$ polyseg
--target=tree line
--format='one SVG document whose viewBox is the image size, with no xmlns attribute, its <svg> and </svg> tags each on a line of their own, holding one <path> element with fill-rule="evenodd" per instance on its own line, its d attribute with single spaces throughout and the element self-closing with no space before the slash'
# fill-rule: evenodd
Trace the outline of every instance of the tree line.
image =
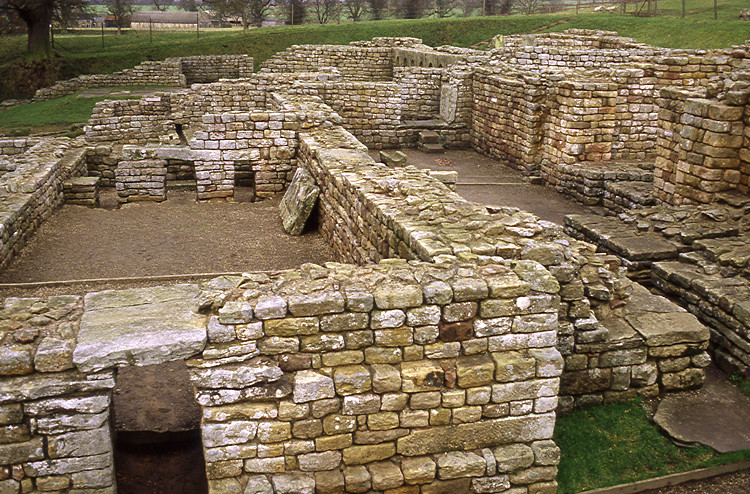
<svg viewBox="0 0 750 494">
<path fill-rule="evenodd" d="M 440 17 L 480 15 L 505 15 L 515 12 L 530 14 L 543 10 L 548 11 L 559 8 L 564 0 L 176 0 L 101 0 L 120 30 L 136 7 L 136 2 L 161 11 L 172 5 L 188 11 L 203 10 L 209 12 L 219 25 L 241 24 L 243 28 L 258 27 L 272 19 L 278 23 L 297 25 L 305 23 L 318 23 L 322 24 L 344 20 L 355 21 L 394 18 L 415 19 L 427 17 Z M 47 54 L 50 47 L 50 26 L 55 25 L 65 28 L 72 27 L 87 14 L 89 4 L 84 0 L 0 0 L 0 33 L 26 32 L 28 36 L 27 53 L 31 55 Z"/>
</svg>

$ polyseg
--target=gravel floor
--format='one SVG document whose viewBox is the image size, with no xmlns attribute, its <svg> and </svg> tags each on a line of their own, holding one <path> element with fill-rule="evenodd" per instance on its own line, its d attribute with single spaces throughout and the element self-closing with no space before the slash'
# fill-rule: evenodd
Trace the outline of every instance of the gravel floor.
<svg viewBox="0 0 750 494">
<path fill-rule="evenodd" d="M 643 491 L 647 494 L 746 494 L 750 493 L 750 469 L 743 471 L 722 475 L 698 481 L 693 481 L 665 488 L 653 490 Z"/>
<path fill-rule="evenodd" d="M 0 276 L 0 283 L 9 283 L 203 273 L 257 271 L 275 271 L 294 268 L 306 262 L 321 263 L 333 260 L 333 254 L 321 236 L 313 230 L 295 238 L 283 232 L 277 209 L 280 197 L 259 202 L 195 202 L 193 193 L 171 193 L 168 200 L 162 203 L 133 203 L 114 210 L 65 205 L 58 210 L 41 226 L 21 253 Z"/>
</svg>

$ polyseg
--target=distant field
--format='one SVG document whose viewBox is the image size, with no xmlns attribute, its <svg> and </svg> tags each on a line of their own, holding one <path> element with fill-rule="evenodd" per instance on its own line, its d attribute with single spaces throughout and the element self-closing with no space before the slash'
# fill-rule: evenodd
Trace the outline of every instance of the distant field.
<svg viewBox="0 0 750 494">
<path fill-rule="evenodd" d="M 673 15 L 648 18 L 605 12 L 583 12 L 592 8 L 592 2 L 583 1 L 580 15 L 570 10 L 556 14 L 409 20 L 391 20 L 336 24 L 268 27 L 257 29 L 201 29 L 199 38 L 194 31 L 154 31 L 152 39 L 147 31 L 129 31 L 119 36 L 112 29 L 102 38 L 100 31 L 95 29 L 86 34 L 56 34 L 53 57 L 49 61 L 30 63 L 23 59 L 26 36 L 7 36 L 0 38 L 0 98 L 17 97 L 31 94 L 34 87 L 49 85 L 53 81 L 91 73 L 107 73 L 132 67 L 145 60 L 157 60 L 172 56 L 207 54 L 230 54 L 247 53 L 253 56 L 257 65 L 274 54 L 294 44 L 344 44 L 377 36 L 406 36 L 422 38 L 426 44 L 434 46 L 444 45 L 469 46 L 497 35 L 524 33 L 544 27 L 560 20 L 567 21 L 551 30 L 560 31 L 573 27 L 578 28 L 613 30 L 651 45 L 678 48 L 723 48 L 750 39 L 750 21 L 738 21 L 738 13 L 748 0 L 720 0 L 719 21 L 713 21 L 712 0 L 687 0 L 688 14 L 685 19 Z M 682 0 L 662 0 L 659 5 L 662 12 L 678 15 Z"/>
</svg>

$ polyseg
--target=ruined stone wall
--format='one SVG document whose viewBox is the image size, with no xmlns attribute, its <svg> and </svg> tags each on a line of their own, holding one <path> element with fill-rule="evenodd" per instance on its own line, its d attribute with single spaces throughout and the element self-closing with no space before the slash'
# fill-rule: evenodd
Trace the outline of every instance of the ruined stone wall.
<svg viewBox="0 0 750 494">
<path fill-rule="evenodd" d="M 196 131 L 189 144 L 194 160 L 199 198 L 224 197 L 233 195 L 235 166 L 246 165 L 253 171 L 256 195 L 266 197 L 284 189 L 294 173 L 299 130 L 325 125 L 329 116 L 319 112 L 288 112 L 237 112 L 203 116 L 200 130 Z"/>
<path fill-rule="evenodd" d="M 471 127 L 472 146 L 483 153 L 506 160 L 510 166 L 520 170 L 526 175 L 536 174 L 542 157 L 542 142 L 544 127 L 547 116 L 547 86 L 544 80 L 532 76 L 526 77 L 512 74 L 507 76 L 479 67 L 474 73 L 472 93 L 474 106 Z"/>
<path fill-rule="evenodd" d="M 212 82 L 220 79 L 244 77 L 251 74 L 253 69 L 253 58 L 246 55 L 207 55 L 203 56 L 168 58 L 162 61 L 146 61 L 133 68 L 109 74 L 84 75 L 71 79 L 59 82 L 52 86 L 39 89 L 35 94 L 33 100 L 40 101 L 52 99 L 91 88 L 115 86 L 166 86 L 183 87 L 194 82 Z"/>
<path fill-rule="evenodd" d="M 274 488 L 276 492 L 312 493 L 317 491 L 380 492 L 411 485 L 421 492 L 450 489 L 459 492 L 484 492 L 519 487 L 554 493 L 559 450 L 551 439 L 562 360 L 554 349 L 555 331 L 535 325 L 536 315 L 555 310 L 551 304 L 536 304 L 524 310 L 515 309 L 517 297 L 511 287 L 524 283 L 506 267 L 494 265 L 410 263 L 401 260 L 365 267 L 346 265 L 308 266 L 281 276 L 282 285 L 257 275 L 241 286 L 248 296 L 227 303 L 209 323 L 209 343 L 202 355 L 188 362 L 198 401 L 203 408 L 203 442 L 211 493 L 227 492 L 250 485 Z M 488 295 L 487 283 L 497 278 L 507 289 Z M 509 362 L 522 361 L 524 372 L 508 372 Z M 226 354 L 245 363 L 229 363 Z"/>
<path fill-rule="evenodd" d="M 52 491 L 57 492 L 94 492 L 113 493 L 115 480 L 109 414 L 111 390 L 114 386 L 113 371 L 85 375 L 74 370 L 61 372 L 43 371 L 16 377 L 0 376 L 0 429 L 4 435 L 0 448 L 0 489 L 7 493 Z M 17 309 L 23 302 L 6 307 L 5 311 L 22 312 Z M 62 297 L 50 297 L 52 304 L 59 304 Z"/>
<path fill-rule="evenodd" d="M 149 141 L 159 141 L 161 137 L 175 132 L 174 117 L 171 93 L 157 93 L 150 96 L 146 96 L 138 100 L 107 100 L 97 103 L 87 124 L 84 129 L 87 140 L 94 143 L 112 141 L 122 143 L 141 143 Z"/>
<path fill-rule="evenodd" d="M 85 149 L 68 150 L 71 146 L 71 140 L 64 139 L 43 140 L 27 149 L 25 153 L 13 155 L 13 170 L 0 175 L 0 191 L 4 197 L 0 204 L 0 267 L 6 266 L 25 244 L 28 239 L 62 202 L 62 182 L 69 177 L 84 174 L 86 166 Z"/>
<path fill-rule="evenodd" d="M 400 98 L 403 104 L 401 115 L 404 120 L 423 120 L 436 118 L 440 112 L 440 99 L 442 78 L 445 70 L 437 68 L 403 67 L 395 67 L 393 81 L 400 90 Z"/>
<path fill-rule="evenodd" d="M 283 52 L 265 61 L 261 66 L 261 73 L 286 73 L 313 72 L 325 67 L 336 67 L 345 78 L 356 81 L 383 81 L 392 80 L 393 74 L 392 47 L 387 47 L 320 45 L 294 45 Z"/>
<path fill-rule="evenodd" d="M 208 55 L 184 57 L 179 58 L 180 62 L 181 72 L 185 77 L 187 86 L 196 83 L 205 83 L 217 81 L 221 79 L 236 79 L 250 76 L 253 72 L 253 58 L 245 54 L 241 55 Z"/>
<path fill-rule="evenodd" d="M 740 157 L 741 151 L 745 146 L 745 116 L 747 104 L 736 106 L 730 105 L 725 101 L 695 97 L 701 94 L 680 92 L 674 88 L 661 91 L 659 121 L 662 131 L 658 144 L 658 156 L 655 166 L 655 194 L 658 199 L 670 204 L 693 203 L 712 203 L 717 194 L 733 189 L 747 190 L 747 168 Z M 742 99 L 736 103 L 743 103 Z"/>
</svg>

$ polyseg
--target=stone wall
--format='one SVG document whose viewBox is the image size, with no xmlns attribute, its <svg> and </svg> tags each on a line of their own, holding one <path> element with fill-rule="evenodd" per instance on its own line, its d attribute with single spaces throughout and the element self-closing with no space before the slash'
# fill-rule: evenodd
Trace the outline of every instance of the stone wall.
<svg viewBox="0 0 750 494">
<path fill-rule="evenodd" d="M 509 165 L 520 170 L 526 175 L 533 175 L 537 173 L 543 155 L 542 144 L 545 122 L 547 118 L 547 85 L 544 80 L 530 76 L 523 76 L 512 73 L 507 75 L 480 68 L 475 71 L 473 81 L 473 114 L 471 130 L 472 146 L 485 154 L 506 160 Z"/>
<path fill-rule="evenodd" d="M 205 83 L 217 81 L 220 79 L 236 79 L 250 76 L 253 72 L 253 59 L 247 55 L 201 55 L 203 56 L 180 57 L 181 72 L 185 77 L 187 86 L 196 83 Z"/>
<path fill-rule="evenodd" d="M 401 115 L 404 120 L 421 120 L 434 119 L 440 115 L 441 84 L 443 75 L 446 71 L 438 68 L 395 67 L 393 81 L 400 90 L 400 99 L 403 104 Z"/>
<path fill-rule="evenodd" d="M 287 73 L 314 72 L 326 67 L 335 67 L 347 80 L 360 81 L 384 81 L 391 80 L 393 76 L 392 48 L 387 46 L 319 45 L 295 45 L 265 61 L 261 66 L 261 73 Z"/>
<path fill-rule="evenodd" d="M 188 361 L 198 401 L 203 408 L 203 442 L 211 493 L 262 486 L 275 492 L 380 492 L 404 487 L 418 493 L 449 489 L 461 492 L 485 492 L 520 487 L 553 493 L 559 452 L 551 438 L 562 359 L 554 349 L 555 331 L 526 328 L 540 314 L 555 310 L 552 305 L 537 304 L 524 310 L 507 310 L 517 303 L 513 288 L 523 282 L 503 265 L 456 265 L 394 261 L 366 267 L 345 265 L 311 266 L 282 275 L 284 290 L 273 290 L 274 281 L 257 275 L 240 286 L 247 296 L 227 303 L 209 323 L 209 345 L 200 357 Z M 488 296 L 487 281 L 500 280 L 507 289 Z M 524 365 L 524 372 L 508 372 L 508 364 L 518 358 Z M 471 325 L 484 329 L 474 335 Z"/>
<path fill-rule="evenodd" d="M 87 140 L 93 143 L 99 142 L 138 143 L 150 141 L 159 141 L 162 136 L 166 136 L 175 132 L 174 117 L 172 106 L 173 94 L 162 92 L 135 100 L 107 100 L 97 103 L 87 124 L 84 129 Z"/>
<path fill-rule="evenodd" d="M 675 89 L 666 89 L 661 92 L 659 122 L 661 132 L 655 170 L 655 196 L 668 204 L 695 203 L 712 203 L 717 194 L 733 189 L 748 192 L 748 168 L 741 156 L 747 159 L 746 150 L 747 128 L 744 120 L 747 112 L 747 93 L 732 105 L 725 100 L 699 98 L 699 94 L 682 92 Z"/>
<path fill-rule="evenodd" d="M 68 138 L 42 140 L 27 149 L 25 153 L 13 155 L 13 170 L 0 175 L 0 267 L 6 266 L 14 256 L 18 254 L 28 239 L 62 202 L 62 182 L 70 177 L 84 174 L 86 165 L 86 149 L 70 149 L 72 143 Z"/>
<path fill-rule="evenodd" d="M 32 100 L 39 101 L 52 99 L 96 87 L 125 86 L 166 86 L 183 87 L 194 82 L 212 82 L 220 79 L 244 77 L 252 73 L 253 67 L 253 58 L 246 55 L 207 55 L 203 56 L 168 58 L 162 61 L 146 61 L 133 68 L 109 74 L 84 75 L 71 79 L 59 82 L 52 86 L 39 89 L 35 94 Z"/>
</svg>

